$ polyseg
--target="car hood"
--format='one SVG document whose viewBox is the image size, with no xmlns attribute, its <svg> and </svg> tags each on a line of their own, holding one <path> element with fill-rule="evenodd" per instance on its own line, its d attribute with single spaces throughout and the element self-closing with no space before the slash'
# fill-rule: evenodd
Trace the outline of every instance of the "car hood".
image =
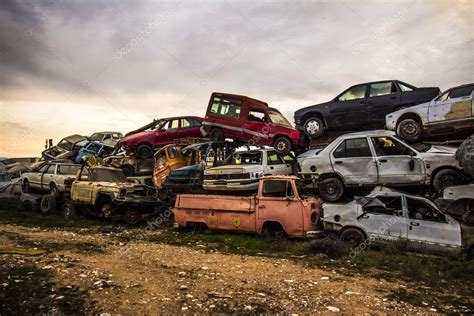
<svg viewBox="0 0 474 316">
<path fill-rule="evenodd" d="M 231 174 L 240 174 L 252 172 L 262 172 L 263 168 L 261 165 L 238 165 L 240 166 L 233 165 L 226 165 L 228 166 L 224 166 L 216 167 L 205 170 L 205 175 L 210 175 Z"/>
<path fill-rule="evenodd" d="M 327 106 L 331 104 L 334 101 L 329 101 L 327 102 L 309 106 L 298 110 L 294 113 L 294 117 L 299 117 L 303 116 L 307 113 L 318 110 L 323 109 Z"/>
<path fill-rule="evenodd" d="M 155 134 L 153 135 L 159 135 L 160 132 L 154 131 L 156 132 L 150 131 L 142 131 L 140 132 L 126 136 L 121 139 L 120 138 L 119 144 L 123 143 L 132 142 L 136 140 L 141 140 L 148 137 L 153 133 Z"/>
<path fill-rule="evenodd" d="M 456 151 L 456 149 L 455 147 L 436 145 L 432 145 L 430 149 L 425 152 L 425 154 L 447 154 L 454 155 Z"/>
<path fill-rule="evenodd" d="M 322 205 L 323 211 L 323 217 L 325 221 L 336 222 L 334 218 L 338 214 L 345 222 L 349 219 L 356 220 L 358 216 L 362 215 L 360 204 L 354 200 L 346 204 L 332 203 L 325 203 Z"/>
</svg>

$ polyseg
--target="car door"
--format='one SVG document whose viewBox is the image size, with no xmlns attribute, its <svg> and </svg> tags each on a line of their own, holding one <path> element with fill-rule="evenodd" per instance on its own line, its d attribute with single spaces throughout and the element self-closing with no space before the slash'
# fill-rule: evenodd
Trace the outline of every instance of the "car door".
<svg viewBox="0 0 474 316">
<path fill-rule="evenodd" d="M 41 189 L 46 190 L 50 189 L 49 188 L 50 183 L 52 182 L 55 174 L 57 164 L 50 164 L 46 170 L 41 176 L 41 180 L 40 183 Z"/>
<path fill-rule="evenodd" d="M 424 165 L 421 155 L 401 142 L 392 137 L 382 136 L 378 137 L 371 137 L 371 144 L 376 155 L 376 160 L 378 168 L 378 183 L 383 184 L 407 184 L 407 185 L 423 183 L 425 178 Z"/>
<path fill-rule="evenodd" d="M 400 103 L 401 93 L 398 89 L 397 85 L 392 81 L 385 81 L 387 82 L 374 83 L 370 84 L 369 89 L 369 96 L 367 100 L 367 121 L 370 125 L 383 127 L 385 123 L 385 116 L 393 111 Z"/>
<path fill-rule="evenodd" d="M 171 119 L 164 122 L 159 133 L 155 136 L 155 147 L 161 147 L 168 144 L 174 143 L 176 139 L 182 138 L 180 136 L 180 120 L 178 119 Z"/>
<path fill-rule="evenodd" d="M 367 137 L 361 137 L 342 140 L 330 154 L 331 165 L 334 171 L 342 176 L 346 185 L 361 185 L 365 184 L 372 185 L 377 183 L 378 173 L 376 160 L 368 143 Z"/>
<path fill-rule="evenodd" d="M 271 128 L 271 124 L 268 123 L 268 119 L 265 113 L 261 111 L 250 109 L 248 113 L 247 118 L 243 123 L 242 129 L 244 138 L 250 140 L 254 143 L 261 144 L 266 144 L 270 138 L 269 134 L 273 132 Z"/>
<path fill-rule="evenodd" d="M 180 124 L 180 129 L 179 134 L 180 138 L 195 137 L 202 137 L 202 135 L 200 129 L 201 125 L 199 122 L 192 118 L 182 118 Z"/>
<path fill-rule="evenodd" d="M 283 158 L 275 151 L 271 150 L 266 152 L 266 164 L 265 169 L 266 167 L 265 173 L 267 173 L 275 175 L 285 175 L 292 174 L 292 168 L 290 164 L 290 163 L 285 162 Z"/>
<path fill-rule="evenodd" d="M 34 188 L 40 189 L 41 187 L 41 181 L 43 173 L 48 169 L 49 165 L 50 164 L 46 164 L 40 168 L 37 172 L 34 172 L 28 173 L 28 180 L 30 184 L 31 187 Z"/>
<path fill-rule="evenodd" d="M 473 93 L 474 85 L 471 85 L 452 89 L 452 90 L 446 92 L 431 103 L 428 112 L 428 120 L 430 125 L 438 127 L 449 126 L 458 121 L 463 121 L 467 124 L 473 120 L 473 110 L 474 106 L 473 99 Z"/>
<path fill-rule="evenodd" d="M 408 217 L 408 238 L 410 247 L 417 250 L 444 253 L 449 253 L 461 251 L 462 246 L 462 241 L 459 223 L 441 213 L 435 206 L 423 198 L 411 197 L 406 196 L 405 200 Z"/>
<path fill-rule="evenodd" d="M 363 126 L 367 120 L 366 100 L 367 102 L 367 85 L 358 85 L 350 88 L 337 97 L 333 102 L 328 105 L 328 111 L 330 115 L 325 117 L 332 129 L 344 129 L 355 126 Z"/>
<path fill-rule="evenodd" d="M 366 206 L 363 207 L 363 215 L 359 217 L 358 221 L 361 226 L 364 227 L 370 240 L 376 243 L 385 244 L 398 241 L 399 240 L 405 240 L 408 236 L 408 228 L 406 215 L 403 209 L 402 197 L 399 195 L 388 195 L 387 194 L 374 196 L 372 197 L 383 203 L 383 205 L 369 202 Z"/>
<path fill-rule="evenodd" d="M 71 191 L 71 195 L 72 199 L 76 202 L 83 203 L 92 203 L 92 198 L 93 184 L 94 184 L 90 178 L 90 174 L 87 169 L 83 169 L 80 175 L 79 180 L 74 181 L 72 187 Z"/>
<path fill-rule="evenodd" d="M 261 227 L 266 222 L 277 222 L 281 224 L 286 233 L 291 236 L 302 236 L 304 232 L 303 226 L 304 222 L 303 215 L 302 204 L 295 193 L 296 189 L 291 181 L 285 180 L 267 179 L 269 180 L 263 180 L 263 182 L 259 189 L 257 217 L 258 222 L 257 227 Z"/>
</svg>

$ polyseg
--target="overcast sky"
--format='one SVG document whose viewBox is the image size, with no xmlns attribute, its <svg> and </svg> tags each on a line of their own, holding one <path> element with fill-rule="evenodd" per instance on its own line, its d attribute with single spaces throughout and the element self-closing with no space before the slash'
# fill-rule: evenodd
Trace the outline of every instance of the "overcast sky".
<svg viewBox="0 0 474 316">
<path fill-rule="evenodd" d="M 39 156 L 46 138 L 53 138 L 55 142 L 68 135 L 77 133 L 86 135 L 103 130 L 129 131 L 147 123 L 154 118 L 188 114 L 204 116 L 210 92 L 216 91 L 247 95 L 265 101 L 277 108 L 292 122 L 294 111 L 301 107 L 329 100 L 349 86 L 361 82 L 395 78 L 419 86 L 438 86 L 443 90 L 456 85 L 474 81 L 474 1 L 213 1 L 99 1 L 95 0 L 81 1 L 9 1 L 1 0 L 0 8 L 0 157 Z"/>
</svg>

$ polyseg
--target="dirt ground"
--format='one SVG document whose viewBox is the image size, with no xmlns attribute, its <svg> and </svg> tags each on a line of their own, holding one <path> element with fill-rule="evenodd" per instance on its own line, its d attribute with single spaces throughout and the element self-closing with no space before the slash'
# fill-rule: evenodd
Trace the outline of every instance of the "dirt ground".
<svg viewBox="0 0 474 316">
<path fill-rule="evenodd" d="M 0 223 L 0 246 L 4 254 L 0 254 L 0 315 L 33 313 L 68 314 L 151 314 L 162 313 L 171 314 L 194 313 L 243 313 L 282 312 L 296 314 L 320 312 L 324 313 L 339 312 L 380 314 L 391 313 L 412 313 L 455 312 L 472 313 L 473 300 L 472 293 L 463 293 L 471 296 L 463 297 L 462 289 L 455 284 L 444 289 L 436 289 L 411 282 L 381 277 L 371 273 L 362 273 L 339 266 L 335 268 L 330 265 L 332 261 L 323 255 L 301 256 L 284 256 L 255 253 L 249 255 L 232 253 L 208 243 L 198 241 L 178 245 L 126 238 L 129 233 L 92 229 L 48 229 Z M 5 254 L 5 249 L 44 249 L 46 253 L 33 256 L 21 254 Z M 157 230 L 148 234 L 158 238 L 162 231 Z M 431 292 L 438 292 L 438 296 L 432 297 Z"/>
</svg>

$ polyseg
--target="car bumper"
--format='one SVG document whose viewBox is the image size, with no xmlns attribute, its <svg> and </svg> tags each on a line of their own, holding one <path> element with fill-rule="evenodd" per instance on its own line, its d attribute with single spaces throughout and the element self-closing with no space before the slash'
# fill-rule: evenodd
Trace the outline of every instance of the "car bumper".
<svg viewBox="0 0 474 316">
<path fill-rule="evenodd" d="M 222 190 L 239 191 L 243 190 L 246 191 L 257 190 L 258 186 L 258 179 L 253 179 L 251 180 L 243 180 L 225 181 L 221 181 L 205 180 L 203 184 L 203 188 L 207 190 Z"/>
</svg>

